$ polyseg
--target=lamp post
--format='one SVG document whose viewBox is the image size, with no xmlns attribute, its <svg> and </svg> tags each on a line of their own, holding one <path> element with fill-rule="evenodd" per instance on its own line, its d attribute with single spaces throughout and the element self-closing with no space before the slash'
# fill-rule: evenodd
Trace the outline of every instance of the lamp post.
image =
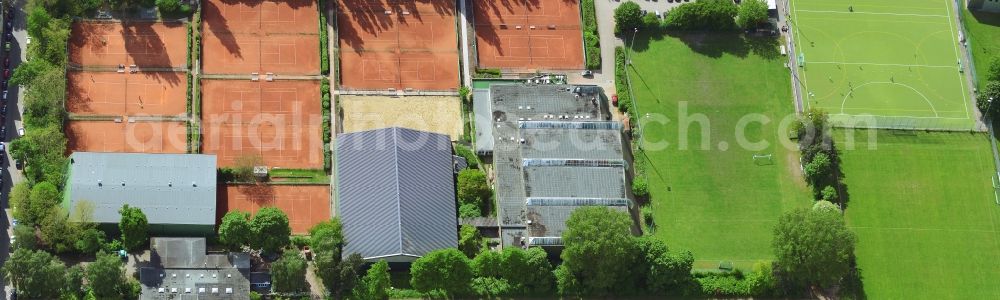
<svg viewBox="0 0 1000 300">
<path fill-rule="evenodd" d="M 637 32 L 638 32 L 638 28 L 636 26 L 633 31 L 633 35 L 631 43 L 629 46 L 629 50 L 627 62 L 630 66 L 632 64 L 631 59 L 632 52 L 634 51 L 634 44 Z"/>
</svg>

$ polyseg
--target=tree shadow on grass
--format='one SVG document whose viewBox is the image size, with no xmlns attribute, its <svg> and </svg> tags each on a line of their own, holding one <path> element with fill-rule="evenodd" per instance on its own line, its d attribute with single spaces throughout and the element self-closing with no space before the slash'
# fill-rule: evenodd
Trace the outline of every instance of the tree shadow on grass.
<svg viewBox="0 0 1000 300">
<path fill-rule="evenodd" d="M 770 60 L 780 58 L 779 39 L 768 36 L 749 36 L 739 32 L 722 32 L 688 31 L 648 29 L 644 31 L 640 30 L 636 35 L 634 41 L 627 41 L 634 51 L 641 52 L 649 49 L 650 43 L 667 38 L 674 38 L 682 42 L 695 52 L 707 56 L 715 58 L 727 54 L 743 58 L 751 54 Z M 626 39 L 631 38 L 626 35 Z"/>
</svg>

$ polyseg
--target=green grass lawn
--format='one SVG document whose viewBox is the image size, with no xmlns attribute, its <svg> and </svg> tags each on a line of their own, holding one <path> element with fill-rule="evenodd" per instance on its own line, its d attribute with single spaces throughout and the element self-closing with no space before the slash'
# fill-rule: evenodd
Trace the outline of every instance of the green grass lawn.
<svg viewBox="0 0 1000 300">
<path fill-rule="evenodd" d="M 709 35 L 694 34 L 648 37 L 640 34 L 635 45 L 630 74 L 640 116 L 651 115 L 639 119 L 644 125 L 645 152 L 637 154 L 637 168 L 642 168 L 648 178 L 657 228 L 654 235 L 667 241 L 672 248 L 691 250 L 696 258 L 696 268 L 716 268 L 721 260 L 732 261 L 739 267 L 749 267 L 754 261 L 772 259 L 771 239 L 773 226 L 782 212 L 811 204 L 809 189 L 801 178 L 797 154 L 780 144 L 779 139 L 787 139 L 787 131 L 778 130 L 779 121 L 794 114 L 789 72 L 784 68 L 776 40 L 744 40 L 736 35 L 714 33 Z M 751 122 L 744 132 L 750 142 L 766 141 L 770 146 L 751 150 L 738 145 L 736 127 L 743 116 L 765 117 L 771 121 L 763 125 Z M 679 113 L 684 110 L 690 115 L 703 113 L 711 123 L 705 136 L 696 122 L 681 135 Z M 773 165 L 755 165 L 753 154 L 772 154 Z M 687 137 L 687 149 L 680 146 L 678 136 Z M 666 148 L 659 144 L 665 141 L 671 143 Z M 665 124 L 656 121 L 670 118 Z M 709 139 L 706 144 L 701 143 L 703 137 Z"/>
<path fill-rule="evenodd" d="M 937 0 L 908 0 L 887 2 L 882 0 L 856 0 L 849 3 L 824 0 L 795 0 L 791 2 L 793 31 L 797 46 L 795 55 L 799 55 L 804 93 L 808 96 L 807 105 L 824 109 L 831 114 L 831 121 L 878 127 L 970 129 L 976 124 L 965 78 L 959 67 L 958 22 L 954 17 L 951 1 Z"/>
<path fill-rule="evenodd" d="M 845 130 L 836 133 L 841 151 L 842 165 L 849 196 L 846 213 L 848 224 L 858 236 L 856 251 L 866 293 L 869 299 L 994 299 L 1000 295 L 1000 226 L 1000 205 L 996 205 L 991 182 L 993 171 L 992 155 L 986 135 L 963 133 L 914 133 L 910 135 L 896 135 L 885 132 L 878 133 L 876 143 L 869 143 L 867 133 L 855 133 L 855 150 L 845 150 Z M 867 148 L 870 144 L 878 146 L 874 151 Z"/>
<path fill-rule="evenodd" d="M 968 37 L 969 48 L 974 60 L 978 77 L 979 85 L 981 87 L 985 85 L 986 72 L 993 56 L 1000 56 L 1000 13 L 970 12 L 967 8 L 962 10 L 966 34 Z"/>
<path fill-rule="evenodd" d="M 329 183 L 330 181 L 329 177 L 323 169 L 286 169 L 274 168 L 269 171 L 269 176 L 272 182 L 277 183 L 315 183 L 322 184 Z"/>
</svg>

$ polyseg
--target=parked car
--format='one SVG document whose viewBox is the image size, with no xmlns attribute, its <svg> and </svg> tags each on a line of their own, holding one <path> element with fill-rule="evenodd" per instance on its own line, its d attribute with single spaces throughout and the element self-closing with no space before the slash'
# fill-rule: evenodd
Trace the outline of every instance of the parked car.
<svg viewBox="0 0 1000 300">
<path fill-rule="evenodd" d="M 581 76 L 585 77 L 589 77 L 588 78 L 593 76 L 593 74 L 591 70 L 585 70 L 581 72 Z"/>
<path fill-rule="evenodd" d="M 9 68 L 5 68 L 4 71 L 4 77 L 5 79 L 9 79 L 11 74 L 11 70 Z"/>
<path fill-rule="evenodd" d="M 0 127 L 0 140 L 6 140 L 6 130 L 5 125 L 4 127 Z"/>
<path fill-rule="evenodd" d="M 10 61 L 9 57 L 5 57 L 4 60 L 3 64 L 5 68 L 8 68 L 10 65 Z"/>
<path fill-rule="evenodd" d="M 2 83 L 2 88 L 3 90 L 7 90 L 8 88 L 8 82 L 7 80 L 3 80 Z"/>
<path fill-rule="evenodd" d="M 26 38 L 26 45 L 30 44 L 32 39 L 30 38 L 32 37 L 28 36 Z"/>
<path fill-rule="evenodd" d="M 613 94 L 612 97 L 612 104 L 617 107 L 618 103 L 618 96 L 617 94 Z"/>
<path fill-rule="evenodd" d="M 19 137 L 25 135 L 25 128 L 23 127 L 21 127 L 17 129 Z"/>
<path fill-rule="evenodd" d="M 0 105 L 0 114 L 6 115 L 7 111 L 7 106 L 5 102 L 1 107 Z"/>
<path fill-rule="evenodd" d="M 3 90 L 2 93 L 2 99 L 3 101 L 7 101 L 8 99 L 8 92 L 7 90 Z"/>
</svg>

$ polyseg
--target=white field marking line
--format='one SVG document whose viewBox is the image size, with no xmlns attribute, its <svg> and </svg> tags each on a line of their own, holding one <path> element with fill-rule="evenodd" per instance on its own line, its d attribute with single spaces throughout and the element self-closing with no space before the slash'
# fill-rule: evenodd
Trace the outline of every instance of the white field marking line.
<svg viewBox="0 0 1000 300">
<path fill-rule="evenodd" d="M 920 110 L 916 109 L 894 109 L 888 108 L 884 109 L 872 108 L 845 108 L 845 110 L 870 110 L 874 111 L 897 112 L 923 112 L 927 111 L 923 109 Z M 961 110 L 954 110 L 952 111 L 939 111 L 937 112 L 944 113 L 953 113 L 964 112 Z"/>
<path fill-rule="evenodd" d="M 790 5 L 792 6 L 791 10 L 794 17 L 793 29 L 795 30 L 796 39 L 799 44 L 796 48 L 799 52 L 804 58 L 804 41 L 801 36 L 800 32 L 798 14 L 797 16 L 798 11 L 794 7 L 794 1 L 789 1 Z M 808 85 L 808 77 L 803 67 L 799 77 L 802 82 L 802 93 L 805 97 L 803 109 L 811 108 Z M 790 66 L 793 68 L 799 68 L 798 62 L 799 63 L 798 59 L 795 59 L 796 65 Z M 796 55 L 795 52 L 791 54 Z"/>
<path fill-rule="evenodd" d="M 954 229 L 932 228 L 926 228 L 904 227 L 884 227 L 862 226 L 848 226 L 849 228 L 856 229 L 864 229 L 887 230 L 898 230 L 921 231 L 931 231 L 954 232 L 965 232 L 988 233 L 1000 233 L 1000 231 L 988 230 L 964 229 Z"/>
<path fill-rule="evenodd" d="M 893 118 L 903 118 L 926 119 L 932 119 L 955 120 L 970 120 L 970 118 L 965 118 L 943 117 L 927 117 L 905 116 L 895 116 L 897 115 L 891 116 L 884 115 L 862 114 L 854 114 L 838 113 L 836 114 L 829 114 L 832 116 L 836 116 L 859 117 L 870 117 Z"/>
<path fill-rule="evenodd" d="M 797 10 L 802 12 L 821 13 L 846 14 L 857 14 L 880 15 L 904 16 L 927 17 L 949 17 L 946 15 L 938 15 L 916 14 L 909 14 L 889 13 L 867 12 L 858 12 L 836 11 L 830 11 L 808 10 Z"/>
<path fill-rule="evenodd" d="M 827 62 L 809 62 L 815 64 L 830 64 L 853 65 L 860 65 L 883 66 L 910 67 L 916 67 L 939 68 L 951 68 L 958 69 L 958 66 L 948 65 L 931 65 L 909 64 L 889 64 L 877 63 L 855 62 L 836 62 L 831 61 Z"/>
<path fill-rule="evenodd" d="M 948 12 L 949 30 L 953 43 L 953 47 L 956 59 L 957 64 L 960 64 L 961 59 L 957 45 L 957 41 L 955 37 L 956 33 L 954 31 L 955 27 L 953 25 L 951 18 L 953 14 L 951 9 L 951 5 L 946 1 L 946 11 Z M 961 73 L 957 76 L 963 97 L 963 108 L 965 106 L 966 116 L 970 116 L 968 106 L 967 92 L 965 90 L 964 77 Z"/>
<path fill-rule="evenodd" d="M 922 93 L 916 89 L 908 85 L 900 83 L 890 82 L 867 82 L 856 87 L 851 88 L 851 89 L 844 97 L 842 101 L 840 113 L 843 115 L 847 99 L 854 93 L 855 89 L 856 90 L 867 85 L 874 84 L 889 84 L 902 86 L 910 89 L 922 97 L 927 103 L 931 108 L 935 115 L 935 117 L 940 117 L 938 112 L 931 101 Z"/>
</svg>

